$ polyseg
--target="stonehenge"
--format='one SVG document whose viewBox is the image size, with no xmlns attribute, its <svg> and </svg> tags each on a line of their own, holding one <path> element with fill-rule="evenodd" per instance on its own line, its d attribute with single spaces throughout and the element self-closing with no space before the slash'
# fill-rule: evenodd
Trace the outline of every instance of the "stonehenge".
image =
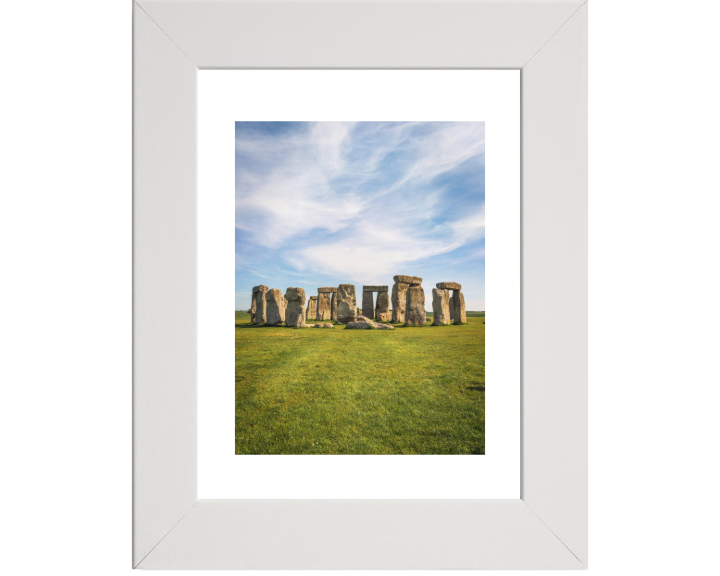
<svg viewBox="0 0 720 576">
<path fill-rule="evenodd" d="M 285 298 L 287 299 L 288 303 L 285 315 L 287 326 L 292 327 L 301 326 L 305 324 L 305 293 L 304 288 L 290 287 L 286 289 Z"/>
<path fill-rule="evenodd" d="M 260 285 L 253 288 L 252 292 L 253 296 L 253 305 L 251 308 L 251 322 L 258 324 L 266 322 L 266 304 L 265 295 L 269 290 L 268 286 Z"/>
<path fill-rule="evenodd" d="M 328 320 L 332 319 L 332 303 L 334 294 L 337 292 L 337 288 L 328 287 L 318 288 L 317 309 L 315 318 L 318 320 Z"/>
<path fill-rule="evenodd" d="M 279 326 L 285 324 L 289 327 L 301 328 L 308 327 L 306 320 L 329 321 L 313 325 L 319 328 L 332 328 L 335 322 L 343 323 L 350 329 L 392 329 L 393 327 L 383 323 L 403 323 L 407 326 L 426 326 L 425 296 L 421 277 L 405 275 L 395 275 L 391 293 L 385 285 L 363 285 L 362 309 L 357 304 L 355 286 L 351 284 L 342 284 L 337 287 L 319 287 L 317 296 L 310 296 L 305 308 L 305 289 L 297 287 L 288 287 L 284 295 L 279 289 L 261 285 L 253 287 L 250 314 L 252 323 Z M 439 282 L 432 290 L 433 325 L 465 324 L 467 320 L 464 297 L 461 284 L 456 282 Z"/>
<path fill-rule="evenodd" d="M 266 304 L 266 324 L 271 325 L 280 325 L 285 322 L 285 312 L 286 310 L 284 298 L 281 291 L 277 288 L 273 288 L 268 291 L 265 296 Z"/>
<path fill-rule="evenodd" d="M 433 298 L 432 302 L 433 312 L 433 325 L 448 325 L 451 323 L 450 312 L 450 304 L 449 291 L 435 288 L 432 291 Z"/>
<path fill-rule="evenodd" d="M 349 322 L 354 322 L 357 316 L 357 307 L 355 291 L 355 286 L 351 284 L 342 284 L 338 286 L 336 295 L 337 305 L 337 321 L 346 325 Z"/>
<path fill-rule="evenodd" d="M 436 284 L 438 289 L 443 290 L 452 291 L 452 295 L 450 305 L 450 320 L 452 320 L 454 324 L 464 324 L 467 322 L 464 297 L 461 291 L 462 287 L 460 283 L 452 282 L 441 282 Z"/>
<path fill-rule="evenodd" d="M 312 320 L 316 319 L 317 314 L 317 310 L 318 296 L 310 296 L 308 304 L 306 314 L 306 320 Z"/>
<path fill-rule="evenodd" d="M 362 314 L 371 319 L 377 319 L 376 312 L 388 313 L 389 309 L 389 305 L 387 296 L 388 286 L 374 285 L 364 285 L 363 288 Z M 378 302 L 377 307 L 374 303 L 374 292 L 378 292 Z"/>
</svg>

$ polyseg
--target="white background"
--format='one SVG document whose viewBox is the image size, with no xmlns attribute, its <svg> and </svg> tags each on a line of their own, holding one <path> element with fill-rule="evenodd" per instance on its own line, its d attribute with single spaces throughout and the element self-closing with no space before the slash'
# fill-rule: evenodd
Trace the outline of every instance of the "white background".
<svg viewBox="0 0 720 576">
<path fill-rule="evenodd" d="M 2 441 L 2 571 L 11 574 L 128 575 L 131 541 L 130 239 L 131 235 L 131 3 L 125 0 L 38 1 L 3 5 L 3 63 L 0 143 L 2 150 L 0 227 L 2 258 L 0 333 L 0 429 Z M 624 0 L 593 0 L 590 11 L 591 265 L 590 466 L 590 573 L 600 575 L 715 574 L 717 570 L 718 467 L 717 456 L 719 388 L 718 383 L 718 253 L 720 96 L 716 74 L 720 7 L 716 1 L 676 2 Z"/>
<path fill-rule="evenodd" d="M 198 237 L 199 289 L 198 358 L 199 391 L 198 496 L 207 499 L 259 498 L 264 499 L 516 499 L 520 497 L 519 353 L 520 349 L 519 216 L 520 87 L 518 71 L 223 71 L 201 71 L 198 88 L 198 154 L 199 162 Z M 235 177 L 235 120 L 485 121 L 486 207 L 486 304 L 493 317 L 486 334 L 486 454 L 482 456 L 419 455 L 415 456 L 235 456 L 234 328 L 229 319 L 235 307 L 234 261 Z"/>
</svg>

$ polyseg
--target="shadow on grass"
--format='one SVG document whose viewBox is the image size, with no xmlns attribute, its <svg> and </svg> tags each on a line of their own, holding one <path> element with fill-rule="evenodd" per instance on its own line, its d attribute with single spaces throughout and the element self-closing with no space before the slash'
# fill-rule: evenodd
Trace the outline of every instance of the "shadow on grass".
<svg viewBox="0 0 720 576">
<path fill-rule="evenodd" d="M 481 385 L 474 385 L 468 386 L 467 385 L 466 390 L 475 391 L 485 391 L 485 385 L 483 384 Z"/>
</svg>

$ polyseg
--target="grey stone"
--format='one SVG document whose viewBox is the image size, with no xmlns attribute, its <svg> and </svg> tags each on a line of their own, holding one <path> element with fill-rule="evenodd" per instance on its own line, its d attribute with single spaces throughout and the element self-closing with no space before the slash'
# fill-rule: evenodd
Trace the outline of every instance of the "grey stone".
<svg viewBox="0 0 720 576">
<path fill-rule="evenodd" d="M 335 287 L 320 287 L 322 288 L 318 288 L 318 293 L 336 293 L 338 289 Z"/>
<path fill-rule="evenodd" d="M 432 302 L 433 314 L 433 325 L 448 325 L 451 323 L 450 314 L 450 295 L 448 290 L 434 288 L 432 291 L 433 298 Z"/>
<path fill-rule="evenodd" d="M 331 319 L 332 321 L 337 322 L 337 305 L 336 292 L 333 292 L 331 298 Z"/>
<path fill-rule="evenodd" d="M 393 286 L 391 300 L 392 298 L 392 323 L 405 323 L 406 293 L 409 286 L 407 283 L 402 283 L 396 282 Z"/>
<path fill-rule="evenodd" d="M 331 320 L 331 305 L 332 293 L 328 292 L 320 292 L 318 296 L 317 305 L 316 320 Z"/>
<path fill-rule="evenodd" d="M 406 293 L 405 325 L 410 326 L 422 326 L 426 325 L 425 296 L 422 286 L 410 286 Z"/>
<path fill-rule="evenodd" d="M 377 313 L 376 316 L 376 320 L 379 322 L 390 322 L 392 319 L 392 313 L 390 312 L 386 312 L 384 313 Z"/>
<path fill-rule="evenodd" d="M 464 296 L 460 290 L 454 290 L 453 293 L 453 305 L 454 309 L 453 314 L 454 324 L 463 324 L 467 323 L 466 314 Z"/>
<path fill-rule="evenodd" d="M 411 276 L 407 275 L 397 275 L 393 277 L 394 282 L 399 283 L 405 283 L 411 285 L 421 285 L 423 279 L 420 277 Z"/>
<path fill-rule="evenodd" d="M 443 290 L 461 290 L 462 287 L 461 284 L 454 282 L 441 282 L 436 284 L 436 288 Z"/>
<path fill-rule="evenodd" d="M 345 325 L 347 329 L 371 329 L 375 327 L 375 324 L 372 322 L 349 322 Z"/>
<path fill-rule="evenodd" d="M 387 324 L 382 324 L 376 323 L 375 326 L 377 329 L 384 330 L 394 330 L 395 328 L 394 326 Z"/>
<path fill-rule="evenodd" d="M 387 292 L 379 292 L 376 299 L 375 310 L 375 320 L 381 320 L 380 315 L 384 315 L 389 313 L 389 296 Z"/>
<path fill-rule="evenodd" d="M 286 324 L 290 327 L 302 327 L 305 323 L 305 292 L 303 288 L 291 287 L 286 289 L 285 298 L 288 302 L 286 313 Z"/>
<path fill-rule="evenodd" d="M 359 315 L 356 320 L 358 322 L 366 322 L 373 323 L 373 319 L 365 316 L 363 315 Z"/>
<path fill-rule="evenodd" d="M 269 325 L 281 325 L 285 320 L 285 311 L 284 300 L 281 290 L 274 288 L 267 292 L 265 297 L 266 303 L 266 323 Z"/>
<path fill-rule="evenodd" d="M 266 303 L 265 296 L 269 289 L 267 286 L 262 285 L 253 288 L 253 292 L 255 295 L 255 313 L 253 319 L 253 323 L 260 324 L 266 322 Z"/>
<path fill-rule="evenodd" d="M 362 314 L 367 317 L 374 318 L 374 311 L 373 292 L 367 291 L 363 291 L 362 308 Z"/>
<path fill-rule="evenodd" d="M 317 311 L 317 296 L 311 296 L 308 303 L 306 314 L 306 320 L 312 320 L 316 319 Z"/>
<path fill-rule="evenodd" d="M 377 285 L 370 285 L 368 286 L 363 286 L 363 292 L 377 292 L 381 293 L 384 292 L 388 292 L 388 287 L 387 285 L 383 286 Z"/>
<path fill-rule="evenodd" d="M 317 323 L 313 326 L 316 328 L 334 328 L 334 325 L 331 323 Z"/>
<path fill-rule="evenodd" d="M 342 284 L 338 286 L 338 290 L 336 294 L 337 304 L 337 321 L 346 325 L 349 322 L 354 322 L 357 316 L 357 306 L 355 292 L 355 286 L 351 284 Z"/>
</svg>

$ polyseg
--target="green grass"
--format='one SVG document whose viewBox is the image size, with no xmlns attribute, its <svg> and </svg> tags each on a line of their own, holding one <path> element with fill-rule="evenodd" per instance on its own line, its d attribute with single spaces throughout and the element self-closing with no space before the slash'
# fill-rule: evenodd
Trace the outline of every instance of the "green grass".
<svg viewBox="0 0 720 576">
<path fill-rule="evenodd" d="M 395 323 L 396 330 L 346 330 L 342 324 L 330 329 L 298 329 L 252 325 L 248 313 L 235 312 L 236 352 L 236 454 L 485 454 L 484 413 L 485 397 L 484 350 L 485 314 L 468 314 L 468 324 L 406 328 Z"/>
</svg>

